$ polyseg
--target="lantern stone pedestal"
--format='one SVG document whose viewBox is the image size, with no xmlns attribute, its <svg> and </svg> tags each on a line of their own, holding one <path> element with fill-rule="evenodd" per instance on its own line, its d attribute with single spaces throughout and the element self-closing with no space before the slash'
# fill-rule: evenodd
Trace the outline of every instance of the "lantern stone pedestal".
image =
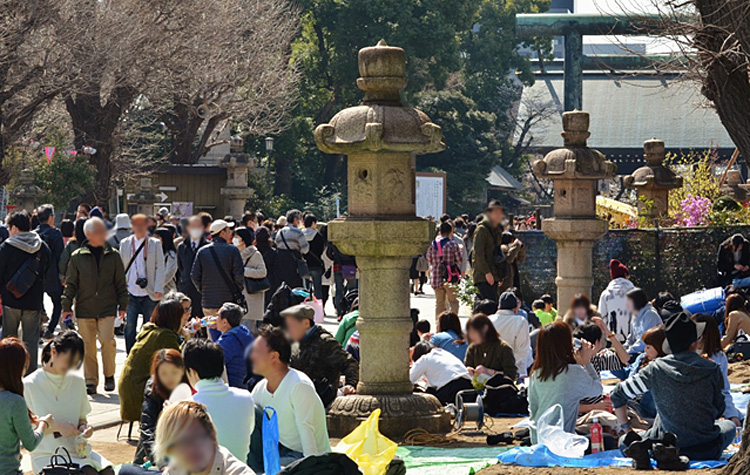
<svg viewBox="0 0 750 475">
<path fill-rule="evenodd" d="M 603 154 L 587 147 L 589 116 L 587 112 L 573 111 L 562 114 L 564 147 L 554 150 L 533 164 L 533 170 L 538 178 L 554 180 L 554 217 L 542 221 L 542 231 L 557 242 L 557 275 L 556 279 L 558 308 L 566 308 L 576 293 L 582 293 L 590 297 L 593 283 L 592 268 L 592 252 L 595 241 L 606 233 L 608 225 L 606 221 L 596 218 L 596 192 L 598 180 L 611 178 L 616 172 L 616 164 L 606 160 Z"/>
<path fill-rule="evenodd" d="M 34 175 L 32 170 L 28 169 L 25 169 L 20 172 L 19 181 L 19 186 L 14 189 L 11 193 L 13 200 L 17 205 L 19 210 L 24 210 L 31 214 L 36 207 L 37 201 L 43 196 L 43 192 L 38 186 L 34 184 Z"/>
<path fill-rule="evenodd" d="M 153 187 L 151 178 L 142 178 L 140 181 L 140 191 L 134 195 L 129 201 L 130 201 L 136 204 L 136 213 L 150 216 L 154 214 L 154 205 L 157 199 L 152 190 Z"/>
<path fill-rule="evenodd" d="M 422 111 L 401 106 L 400 91 L 405 85 L 405 54 L 402 48 L 388 47 L 383 40 L 376 46 L 360 50 L 358 87 L 365 91 L 364 104 L 340 111 L 328 124 L 319 125 L 315 132 L 316 143 L 324 153 L 348 154 L 348 217 L 329 222 L 329 237 L 344 253 L 356 256 L 360 272 L 359 295 L 360 315 L 356 323 L 360 334 L 360 379 L 356 394 L 337 398 L 328 412 L 328 432 L 335 437 L 345 436 L 376 409 L 381 408 L 380 431 L 396 439 L 412 428 L 422 428 L 434 433 L 447 432 L 450 428 L 450 417 L 435 396 L 412 393 L 413 386 L 409 378 L 409 335 L 412 329 L 408 277 L 412 256 L 424 253 L 435 232 L 431 223 L 415 216 L 415 155 L 442 151 L 445 147 L 440 126 L 434 125 Z"/>
<path fill-rule="evenodd" d="M 644 155 L 647 165 L 639 168 L 630 175 L 624 178 L 624 185 L 629 188 L 638 190 L 638 207 L 639 215 L 648 219 L 653 222 L 668 212 L 668 203 L 669 191 L 681 187 L 683 182 L 682 177 L 678 176 L 670 169 L 662 164 L 665 158 L 665 145 L 663 141 L 654 138 L 644 142 Z"/>
<path fill-rule="evenodd" d="M 254 190 L 248 186 L 248 172 L 254 165 L 254 160 L 250 158 L 243 151 L 243 141 L 241 137 L 236 136 L 231 138 L 230 153 L 226 154 L 219 164 L 220 168 L 226 168 L 227 180 L 226 186 L 222 187 L 220 191 L 221 195 L 226 198 L 226 212 L 237 220 L 243 215 L 247 201 L 252 197 Z"/>
</svg>

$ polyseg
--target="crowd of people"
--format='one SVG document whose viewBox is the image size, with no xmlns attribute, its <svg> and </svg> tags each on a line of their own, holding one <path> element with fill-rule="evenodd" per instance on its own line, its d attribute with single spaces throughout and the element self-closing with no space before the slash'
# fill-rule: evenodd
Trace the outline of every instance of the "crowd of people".
<svg viewBox="0 0 750 475">
<path fill-rule="evenodd" d="M 327 238 L 327 229 L 313 214 L 292 210 L 274 222 L 259 212 L 217 219 L 204 212 L 187 218 L 172 217 L 165 208 L 155 216 L 119 214 L 110 224 L 102 207 L 79 207 L 77 220 L 55 223 L 54 207 L 45 204 L 31 214 L 16 210 L 0 230 L 0 294 L 3 312 L 0 351 L 0 466 L 7 473 L 18 472 L 20 445 L 32 452 L 33 471 L 40 472 L 58 447 L 65 447 L 85 474 L 113 473 L 113 465 L 87 443 L 93 431 L 86 419 L 91 410 L 87 396 L 100 390 L 100 373 L 105 392 L 119 391 L 121 421 L 141 424 L 134 464 L 123 466 L 119 473 L 134 475 L 157 469 L 167 473 L 251 473 L 265 471 L 264 431 L 270 419 L 278 423 L 278 455 L 282 465 L 331 452 L 325 414 L 335 398 L 356 393 L 359 380 L 359 319 L 358 274 L 354 257 L 342 254 Z M 539 442 L 536 421 L 559 404 L 566 432 L 587 434 L 593 419 L 605 424 L 605 447 L 620 448 L 642 466 L 652 454 L 662 467 L 685 468 L 684 458 L 717 459 L 734 438 L 744 416 L 733 405 L 727 378 L 727 347 L 750 330 L 750 317 L 743 292 L 731 291 L 723 316 L 688 313 L 667 291 L 654 296 L 635 286 L 626 265 L 614 258 L 609 264 L 611 280 L 594 306 L 587 295 L 577 294 L 564 309 L 548 294 L 529 299 L 520 292 L 520 271 L 528 250 L 509 227 L 503 205 L 493 200 L 480 217 L 440 217 L 434 238 L 423 255 L 413 258 L 409 285 L 417 296 L 428 281 L 435 294 L 435 330 L 413 310 L 409 374 L 416 391 L 431 393 L 444 405 L 456 403 L 457 397 L 482 397 L 490 414 L 530 414 L 530 443 Z M 462 324 L 457 284 L 469 275 L 477 290 L 470 318 Z M 745 243 L 733 238 L 720 250 L 719 263 L 742 260 Z M 334 336 L 321 326 L 326 301 L 332 297 L 340 326 Z M 116 332 L 124 336 L 127 359 L 115 382 Z M 601 380 L 604 372 L 620 381 L 607 397 Z M 45 293 L 54 303 L 49 317 L 42 303 Z M 739 261 L 733 268 L 740 280 L 746 266 Z M 101 373 L 96 344 L 101 348 Z"/>
</svg>

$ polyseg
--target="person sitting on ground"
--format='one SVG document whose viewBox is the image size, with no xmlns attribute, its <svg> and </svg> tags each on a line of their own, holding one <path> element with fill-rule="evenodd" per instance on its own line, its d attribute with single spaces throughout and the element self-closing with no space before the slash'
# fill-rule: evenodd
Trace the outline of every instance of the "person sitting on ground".
<svg viewBox="0 0 750 475">
<path fill-rule="evenodd" d="M 723 392 L 725 403 L 724 418 L 733 421 L 738 427 L 742 427 L 742 421 L 743 417 L 739 410 L 735 407 L 730 390 L 731 387 L 728 378 L 728 359 L 721 347 L 721 335 L 716 321 L 711 315 L 703 314 L 693 314 L 692 319 L 697 323 L 705 323 L 705 329 L 702 337 L 698 342 L 698 350 L 707 358 L 719 365 L 724 381 Z"/>
<path fill-rule="evenodd" d="M 53 430 L 54 418 L 51 414 L 38 418 L 34 413 L 30 412 L 24 399 L 24 388 L 22 379 L 29 364 L 29 355 L 23 343 L 16 338 L 11 337 L 0 340 L 0 473 L 9 474 L 21 474 L 21 443 L 26 451 L 34 451 L 46 435 L 52 435 Z"/>
<path fill-rule="evenodd" d="M 500 297 L 500 304 L 497 313 L 489 317 L 496 329 L 501 339 L 513 348 L 514 356 L 518 372 L 518 377 L 523 378 L 527 377 L 529 368 L 532 362 L 531 355 L 531 345 L 528 321 L 522 316 L 517 313 L 520 306 L 520 302 L 515 295 L 510 292 L 505 292 Z"/>
<path fill-rule="evenodd" d="M 587 322 L 577 327 L 573 334 L 575 338 L 588 342 L 594 346 L 594 354 L 591 359 L 591 363 L 599 376 L 604 371 L 623 371 L 629 362 L 630 356 L 622 345 L 612 332 L 609 332 L 601 318 L 595 317 L 594 321 Z M 581 414 L 587 413 L 593 410 L 611 411 L 611 404 L 603 398 L 603 394 L 593 398 L 587 398 L 581 401 L 579 410 Z M 606 349 L 604 337 L 605 330 L 613 349 Z"/>
<path fill-rule="evenodd" d="M 468 344 L 462 331 L 460 321 L 456 313 L 450 312 L 444 312 L 437 318 L 437 333 L 433 334 L 429 340 L 432 345 L 445 350 L 453 355 L 461 361 L 465 359 Z"/>
<path fill-rule="evenodd" d="M 41 358 L 42 366 L 24 379 L 24 394 L 29 411 L 39 414 L 50 414 L 55 418 L 54 431 L 61 436 L 44 438 L 31 456 L 31 464 L 34 473 L 39 473 L 50 463 L 50 459 L 62 446 L 69 452 L 72 462 L 80 466 L 82 475 L 114 475 L 113 465 L 98 453 L 92 450 L 88 440 L 93 434 L 94 429 L 86 422 L 91 410 L 84 379 L 75 371 L 80 367 L 84 357 L 84 341 L 76 331 L 68 330 L 57 335 L 46 343 L 42 350 Z"/>
<path fill-rule="evenodd" d="M 495 327 L 487 316 L 483 314 L 476 314 L 466 323 L 467 335 L 470 342 L 466 355 L 465 364 L 471 376 L 476 372 L 491 377 L 500 372 L 515 382 L 517 374 L 517 369 L 512 347 L 500 339 Z"/>
<path fill-rule="evenodd" d="M 645 344 L 644 352 L 639 355 L 629 369 L 628 378 L 632 378 L 641 370 L 656 359 L 666 356 L 663 350 L 663 344 L 666 338 L 666 334 L 662 324 L 645 332 L 642 338 Z M 656 407 L 651 393 L 647 391 L 643 394 L 630 401 L 628 405 L 633 408 L 639 417 L 651 421 L 656 418 Z"/>
<path fill-rule="evenodd" d="M 417 334 L 418 334 L 420 341 L 428 341 L 432 338 L 431 331 L 431 325 L 429 321 L 425 320 L 419 320 L 416 325 Z"/>
<path fill-rule="evenodd" d="M 252 395 L 256 405 L 256 424 L 252 435 L 251 450 L 247 463 L 258 472 L 263 470 L 262 411 L 270 405 L 276 412 L 279 431 L 279 452 L 283 466 L 302 457 L 327 453 L 331 451 L 327 428 L 325 408 L 317 394 L 312 380 L 305 374 L 289 367 L 292 349 L 289 341 L 281 329 L 268 325 L 260 326 L 258 337 L 253 346 L 250 356 L 255 371 L 265 377 L 252 389 Z"/>
<path fill-rule="evenodd" d="M 243 310 L 239 305 L 232 303 L 224 303 L 218 314 L 216 329 L 222 333 L 217 342 L 223 350 L 226 369 L 229 386 L 237 388 L 245 388 L 246 367 L 245 363 L 246 353 L 255 338 L 246 326 L 241 324 L 244 314 Z"/>
<path fill-rule="evenodd" d="M 121 420 L 132 422 L 141 420 L 141 410 L 146 383 L 151 375 L 150 370 L 154 355 L 160 350 L 167 348 L 179 350 L 181 345 L 180 333 L 189 315 L 185 313 L 182 304 L 178 299 L 160 301 L 151 317 L 150 322 L 144 325 L 138 335 L 135 343 L 127 357 L 119 382 L 120 410 Z"/>
<path fill-rule="evenodd" d="M 590 361 L 595 353 L 595 346 L 583 339 L 580 348 L 574 350 L 572 333 L 569 326 L 561 321 L 555 321 L 542 327 L 538 335 L 537 352 L 536 359 L 531 371 L 528 394 L 530 417 L 532 422 L 531 435 L 532 444 L 538 444 L 537 421 L 546 411 L 557 404 L 561 406 L 565 423 L 564 430 L 569 433 L 574 433 L 579 410 L 579 404 L 582 399 L 597 397 L 602 394 L 602 386 L 599 376 Z"/>
<path fill-rule="evenodd" d="M 662 315 L 662 311 L 664 307 L 664 305 L 668 302 L 676 301 L 675 297 L 671 293 L 667 291 L 660 291 L 654 299 L 652 299 L 651 303 L 655 310 L 664 318 Z"/>
<path fill-rule="evenodd" d="M 186 373 L 191 386 L 196 390 L 192 400 L 205 405 L 218 431 L 218 442 L 240 460 L 247 460 L 250 444 L 250 429 L 255 423 L 255 412 L 253 398 L 247 391 L 227 386 L 221 379 L 224 371 L 224 355 L 221 346 L 208 340 L 195 338 L 185 343 L 183 350 Z M 158 425 L 157 427 L 157 445 L 158 441 Z"/>
<path fill-rule="evenodd" d="M 147 461 L 156 462 L 153 452 L 156 425 L 162 411 L 174 390 L 181 384 L 189 384 L 185 372 L 184 361 L 180 352 L 174 349 L 163 349 L 155 353 L 151 367 L 151 377 L 146 386 L 139 429 L 140 433 L 139 439 L 133 464 L 142 465 Z"/>
<path fill-rule="evenodd" d="M 727 297 L 725 309 L 725 318 L 724 323 L 725 329 L 725 335 L 721 340 L 721 345 L 724 350 L 732 344 L 739 334 L 743 334 L 750 335 L 750 312 L 747 311 L 745 299 L 741 294 L 734 294 Z"/>
<path fill-rule="evenodd" d="M 555 320 L 552 315 L 544 310 L 546 306 L 545 302 L 540 299 L 532 301 L 532 310 L 539 320 L 541 325 L 545 325 Z"/>
<path fill-rule="evenodd" d="M 298 349 L 292 354 L 290 366 L 306 374 L 314 382 L 320 397 L 326 407 L 332 403 L 338 393 L 341 374 L 345 377 L 345 385 L 341 388 L 341 392 L 346 395 L 355 393 L 359 378 L 359 366 L 355 359 L 348 353 L 344 349 L 330 333 L 314 322 L 314 309 L 305 303 L 288 308 L 280 313 L 285 320 L 287 331 L 292 340 L 298 343 Z"/>
<path fill-rule="evenodd" d="M 717 270 L 719 285 L 723 287 L 732 283 L 733 279 L 741 279 L 750 276 L 750 244 L 744 236 L 738 233 L 725 240 L 720 244 L 717 259 Z"/>
<path fill-rule="evenodd" d="M 540 298 L 545 304 L 544 311 L 552 316 L 553 320 L 557 319 L 558 313 L 557 309 L 554 307 L 555 302 L 553 298 L 550 294 L 543 294 Z"/>
<path fill-rule="evenodd" d="M 652 393 L 657 409 L 657 414 L 653 427 L 643 434 L 643 440 L 662 440 L 667 433 L 676 435 L 676 444 L 681 454 L 695 460 L 716 460 L 736 437 L 736 424 L 729 420 L 718 420 L 725 413 L 725 401 L 722 392 L 724 382 L 719 365 L 697 354 L 698 345 L 706 326 L 704 322 L 694 322 L 684 311 L 670 318 L 665 325 L 666 339 L 662 347 L 667 356 L 652 361 L 632 378 L 618 384 L 610 395 L 622 431 L 632 431 L 626 410 L 628 401 L 648 391 Z M 641 437 L 628 434 L 619 441 L 622 450 Z"/>
<path fill-rule="evenodd" d="M 626 294 L 636 286 L 629 280 L 630 276 L 628 268 L 617 259 L 612 259 L 609 264 L 610 275 L 611 279 L 607 286 L 600 296 L 598 306 L 598 310 L 610 331 L 615 332 L 618 338 L 621 342 L 625 342 L 630 332 L 630 325 L 631 315 L 626 306 Z"/>
<path fill-rule="evenodd" d="M 463 362 L 447 351 L 437 347 L 428 342 L 419 342 L 414 348 L 412 354 L 412 366 L 410 370 L 410 381 L 416 385 L 424 378 L 427 384 L 427 392 L 436 396 L 444 406 L 455 401 L 456 395 L 459 391 L 468 390 L 474 390 L 471 381 L 471 377 Z"/>
<path fill-rule="evenodd" d="M 573 331 L 579 326 L 590 320 L 594 317 L 602 317 L 597 310 L 591 303 L 589 298 L 584 294 L 578 293 L 572 298 L 570 306 L 561 319 L 570 326 Z M 607 329 L 604 334 L 608 334 L 611 332 Z"/>
<path fill-rule="evenodd" d="M 352 304 L 349 313 L 345 314 L 341 319 L 335 335 L 337 341 L 344 347 L 356 330 L 356 322 L 359 316 L 359 300 L 357 297 Z"/>
<path fill-rule="evenodd" d="M 168 475 L 209 474 L 214 475 L 255 475 L 254 471 L 227 449 L 221 445 L 212 418 L 204 405 L 190 401 L 182 401 L 165 408 L 157 424 L 154 451 L 157 460 L 161 462 L 168 460 L 169 464 L 161 475 Z"/>
<path fill-rule="evenodd" d="M 630 333 L 624 345 L 629 354 L 636 355 L 642 352 L 645 346 L 641 338 L 645 332 L 651 328 L 661 325 L 662 321 L 660 316 L 654 309 L 643 290 L 639 288 L 635 288 L 626 293 L 626 308 L 630 311 L 633 316 L 630 326 Z M 631 359 L 635 359 L 634 355 Z"/>
</svg>

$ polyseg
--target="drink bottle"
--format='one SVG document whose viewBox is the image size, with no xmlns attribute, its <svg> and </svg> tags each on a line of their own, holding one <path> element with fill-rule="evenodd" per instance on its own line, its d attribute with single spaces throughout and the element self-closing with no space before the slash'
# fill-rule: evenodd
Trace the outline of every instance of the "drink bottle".
<svg viewBox="0 0 750 475">
<path fill-rule="evenodd" d="M 598 422 L 598 418 L 594 418 L 590 430 L 591 454 L 598 453 L 604 451 L 603 438 L 603 432 L 601 424 Z"/>
</svg>

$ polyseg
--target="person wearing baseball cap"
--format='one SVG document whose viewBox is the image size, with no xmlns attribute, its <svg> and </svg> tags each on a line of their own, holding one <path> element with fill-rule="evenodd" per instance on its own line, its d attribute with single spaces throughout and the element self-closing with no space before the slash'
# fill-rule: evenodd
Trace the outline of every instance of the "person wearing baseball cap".
<svg viewBox="0 0 750 475">
<path fill-rule="evenodd" d="M 666 337 L 662 349 L 668 355 L 651 362 L 634 376 L 618 384 L 610 396 L 621 430 L 628 432 L 619 442 L 624 454 L 635 459 L 636 463 L 645 463 L 649 449 L 653 448 L 653 455 L 661 469 L 684 469 L 686 460 L 680 454 L 694 460 L 713 460 L 719 459 L 736 435 L 736 424 L 730 420 L 718 420 L 725 412 L 724 381 L 720 366 L 696 353 L 706 325 L 705 322 L 695 322 L 686 312 L 679 312 L 668 319 L 665 324 Z M 653 395 L 657 413 L 653 426 L 641 437 L 632 432 L 627 413 L 627 403 L 648 391 Z"/>
<path fill-rule="evenodd" d="M 356 360 L 348 353 L 342 347 L 333 335 L 315 323 L 315 310 L 312 306 L 305 304 L 299 304 L 283 310 L 280 314 L 285 320 L 287 331 L 291 339 L 299 344 L 298 350 L 293 353 L 290 366 L 306 374 L 315 384 L 316 389 L 323 403 L 327 407 L 333 402 L 339 390 L 339 381 L 342 374 L 345 378 L 345 384 L 340 391 L 345 395 L 356 393 L 356 386 L 359 380 L 359 366 Z"/>
<path fill-rule="evenodd" d="M 234 224 L 218 218 L 210 224 L 209 231 L 212 238 L 211 243 L 203 246 L 198 249 L 191 272 L 191 280 L 202 297 L 201 303 L 194 302 L 194 305 L 202 305 L 204 315 L 217 315 L 224 302 L 231 302 L 236 303 L 236 297 L 241 294 L 244 287 L 244 267 L 239 249 L 232 244 L 233 230 Z M 211 334 L 212 338 L 218 338 L 219 333 L 212 329 Z"/>
</svg>

